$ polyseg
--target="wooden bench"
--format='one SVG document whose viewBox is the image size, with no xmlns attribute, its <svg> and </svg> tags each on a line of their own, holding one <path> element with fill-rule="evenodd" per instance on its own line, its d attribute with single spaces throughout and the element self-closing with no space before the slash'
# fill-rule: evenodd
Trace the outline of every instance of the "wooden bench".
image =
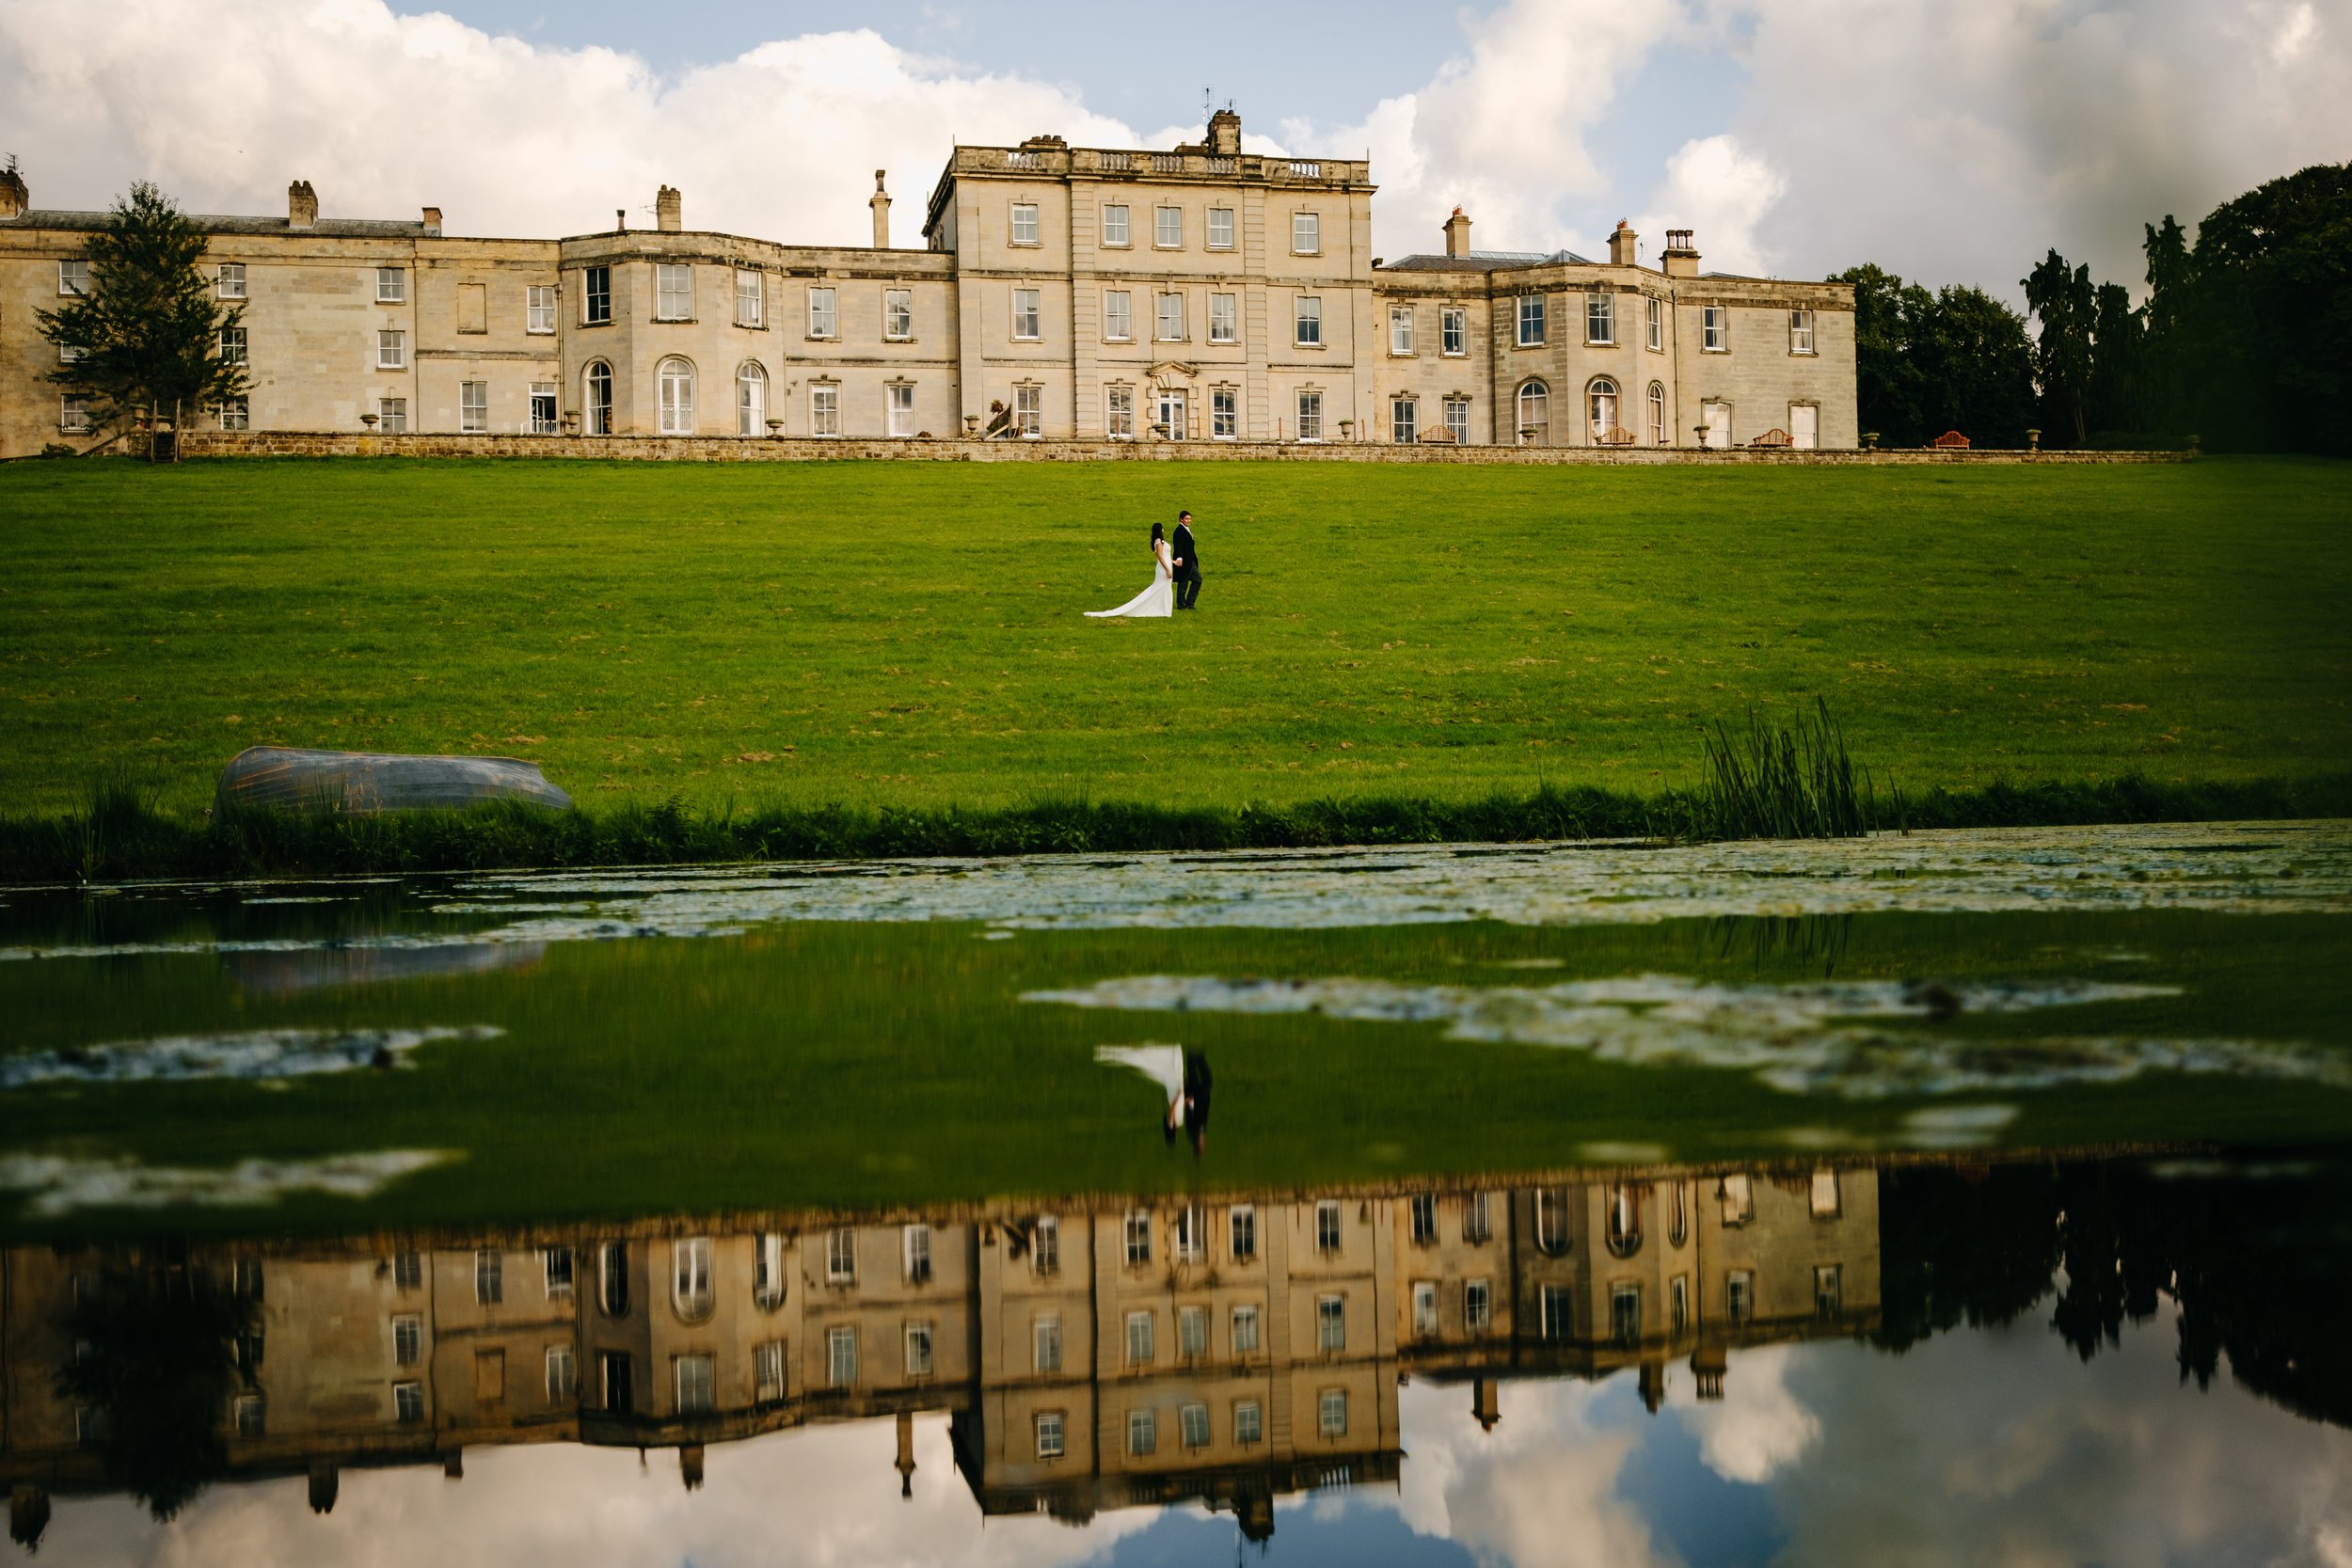
<svg viewBox="0 0 2352 1568">
<path fill-rule="evenodd" d="M 1948 430 L 1944 434 L 1936 437 L 1929 444 L 1931 449 L 1965 450 L 1970 448 L 1971 443 L 1968 437 L 1955 430 Z"/>
<path fill-rule="evenodd" d="M 1788 448 L 1793 445 L 1792 436 L 1784 429 L 1774 428 L 1752 439 L 1746 444 L 1752 448 Z"/>
</svg>

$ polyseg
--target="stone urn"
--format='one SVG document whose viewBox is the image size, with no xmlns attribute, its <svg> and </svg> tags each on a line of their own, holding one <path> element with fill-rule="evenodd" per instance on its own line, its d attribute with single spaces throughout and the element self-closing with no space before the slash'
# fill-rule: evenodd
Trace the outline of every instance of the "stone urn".
<svg viewBox="0 0 2352 1568">
<path fill-rule="evenodd" d="M 371 435 L 379 421 L 379 415 L 372 412 L 360 415 L 360 420 Z"/>
<path fill-rule="evenodd" d="M 2040 429 L 2029 427 L 2026 432 L 2028 443 L 2027 450 L 2029 453 L 2038 452 L 2040 438 L 2042 433 Z"/>
<path fill-rule="evenodd" d="M 962 416 L 966 438 L 977 438 L 979 428 L 980 417 L 977 414 L 966 413 Z"/>
<path fill-rule="evenodd" d="M 780 437 L 785 421 L 780 418 L 769 418 L 764 421 L 771 438 L 776 438 Z"/>
<path fill-rule="evenodd" d="M 1343 441 L 1351 440 L 1355 420 L 1343 418 L 1338 421 L 1342 434 Z"/>
</svg>

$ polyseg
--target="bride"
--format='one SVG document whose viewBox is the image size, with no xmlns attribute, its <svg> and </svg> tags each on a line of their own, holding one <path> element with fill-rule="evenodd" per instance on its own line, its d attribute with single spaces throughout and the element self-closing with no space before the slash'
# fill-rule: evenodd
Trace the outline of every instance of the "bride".
<svg viewBox="0 0 2352 1568">
<path fill-rule="evenodd" d="M 1152 583 L 1126 604 L 1109 610 L 1084 612 L 1090 618 L 1128 618 L 1170 617 L 1172 611 L 1171 558 L 1163 525 L 1155 522 L 1152 529 L 1152 550 L 1155 564 Z"/>
</svg>

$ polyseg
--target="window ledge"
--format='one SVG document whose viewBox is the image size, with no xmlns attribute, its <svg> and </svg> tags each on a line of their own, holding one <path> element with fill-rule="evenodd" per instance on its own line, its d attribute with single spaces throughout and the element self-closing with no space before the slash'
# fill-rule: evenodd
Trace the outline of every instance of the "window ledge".
<svg viewBox="0 0 2352 1568">
<path fill-rule="evenodd" d="M 1789 351 L 1789 357 L 1820 357 L 1819 350 L 1792 350 Z"/>
<path fill-rule="evenodd" d="M 1584 341 L 1584 347 L 1613 347 L 1621 346 L 1613 340 L 1596 340 L 1588 339 Z"/>
<path fill-rule="evenodd" d="M 1388 357 L 1394 359 L 1405 359 L 1419 358 L 1417 351 L 1397 351 L 1392 349 L 1388 352 Z"/>
<path fill-rule="evenodd" d="M 753 322 L 746 322 L 739 320 L 732 324 L 739 329 L 761 331 L 770 330 L 764 323 Z"/>
<path fill-rule="evenodd" d="M 603 320 L 581 322 L 579 325 L 582 329 L 609 328 L 615 325 L 611 318 Z"/>
<path fill-rule="evenodd" d="M 803 341 L 809 342 L 831 343 L 840 341 L 838 334 L 806 334 Z"/>
<path fill-rule="evenodd" d="M 1295 342 L 1293 346 L 1297 349 L 1310 350 L 1320 352 L 1325 351 L 1328 346 L 1321 342 Z"/>
</svg>

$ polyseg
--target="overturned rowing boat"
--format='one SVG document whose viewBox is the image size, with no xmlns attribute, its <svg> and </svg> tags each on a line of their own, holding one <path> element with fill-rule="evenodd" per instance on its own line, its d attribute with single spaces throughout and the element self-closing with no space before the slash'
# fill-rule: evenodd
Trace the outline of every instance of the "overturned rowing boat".
<svg viewBox="0 0 2352 1568">
<path fill-rule="evenodd" d="M 383 754 L 256 746 L 241 752 L 227 765 L 216 793 L 216 807 L 259 807 L 298 812 L 341 812 L 362 815 L 402 811 L 462 809 L 485 800 L 516 800 L 557 810 L 570 810 L 573 804 L 567 794 L 546 780 L 537 763 L 503 757 Z"/>
</svg>

